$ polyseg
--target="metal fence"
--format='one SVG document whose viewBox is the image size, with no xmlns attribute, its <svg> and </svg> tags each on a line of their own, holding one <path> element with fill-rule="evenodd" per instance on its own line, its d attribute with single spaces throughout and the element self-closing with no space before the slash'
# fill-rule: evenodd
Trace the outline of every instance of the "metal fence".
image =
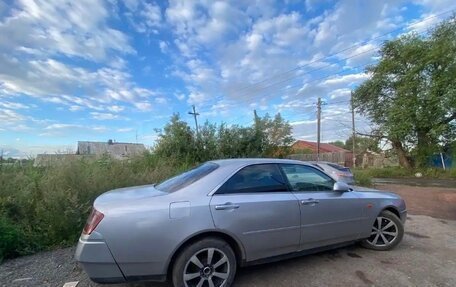
<svg viewBox="0 0 456 287">
<path fill-rule="evenodd" d="M 387 157 L 381 154 L 372 154 L 364 153 L 366 154 L 356 155 L 356 166 L 364 168 L 373 167 L 378 167 L 397 166 L 399 165 L 397 157 Z M 353 157 L 351 152 L 336 152 L 332 153 L 320 153 L 320 157 L 319 160 L 329 162 L 336 163 L 348 167 L 353 167 Z M 305 161 L 317 161 L 317 154 L 316 153 L 312 154 L 292 154 L 287 157 L 293 159 Z"/>
<path fill-rule="evenodd" d="M 319 160 L 322 161 L 331 162 L 350 167 L 353 166 L 352 161 L 352 153 L 342 152 L 336 152 L 334 153 L 320 153 L 320 155 Z M 292 154 L 288 156 L 291 159 L 306 161 L 317 161 L 317 154 Z"/>
</svg>

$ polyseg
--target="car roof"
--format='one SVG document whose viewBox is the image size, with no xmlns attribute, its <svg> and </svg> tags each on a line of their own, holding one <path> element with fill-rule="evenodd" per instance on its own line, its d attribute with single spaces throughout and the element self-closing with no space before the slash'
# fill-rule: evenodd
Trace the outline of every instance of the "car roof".
<svg viewBox="0 0 456 287">
<path fill-rule="evenodd" d="M 307 162 L 296 160 L 287 159 L 267 158 L 237 158 L 233 159 L 227 159 L 215 160 L 209 161 L 217 164 L 220 166 L 231 166 L 233 165 L 238 166 L 242 166 L 250 164 L 256 164 L 277 163 L 302 164 L 308 164 Z"/>
</svg>

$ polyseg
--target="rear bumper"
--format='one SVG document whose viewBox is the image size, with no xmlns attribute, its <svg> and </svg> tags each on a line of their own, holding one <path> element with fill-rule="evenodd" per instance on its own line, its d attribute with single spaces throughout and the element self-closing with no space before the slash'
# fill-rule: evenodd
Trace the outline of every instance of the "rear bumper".
<svg viewBox="0 0 456 287">
<path fill-rule="evenodd" d="M 75 254 L 75 258 L 80 264 L 88 275 L 91 280 L 98 283 L 121 283 L 126 281 L 124 276 L 114 259 L 106 243 L 101 239 L 91 240 L 86 236 L 82 235 L 79 240 Z"/>
</svg>

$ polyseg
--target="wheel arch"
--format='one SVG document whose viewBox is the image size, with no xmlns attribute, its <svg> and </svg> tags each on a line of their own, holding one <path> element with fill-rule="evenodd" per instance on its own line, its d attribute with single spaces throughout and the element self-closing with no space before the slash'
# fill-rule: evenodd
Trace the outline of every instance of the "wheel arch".
<svg viewBox="0 0 456 287">
<path fill-rule="evenodd" d="M 381 210 L 381 212 L 385 211 L 389 211 L 396 215 L 399 219 L 400 221 L 401 219 L 400 213 L 397 207 L 393 205 L 388 205 L 390 206 L 387 206 Z"/>
<path fill-rule="evenodd" d="M 228 243 L 233 250 L 235 254 L 238 265 L 242 265 L 243 262 L 246 257 L 245 254 L 245 250 L 241 242 L 234 236 L 226 232 L 219 230 L 206 230 L 192 235 L 183 240 L 179 246 L 174 250 L 172 255 L 170 259 L 167 264 L 167 277 L 171 276 L 173 265 L 178 255 L 189 245 L 203 238 L 210 237 L 217 237 L 222 239 Z"/>
</svg>

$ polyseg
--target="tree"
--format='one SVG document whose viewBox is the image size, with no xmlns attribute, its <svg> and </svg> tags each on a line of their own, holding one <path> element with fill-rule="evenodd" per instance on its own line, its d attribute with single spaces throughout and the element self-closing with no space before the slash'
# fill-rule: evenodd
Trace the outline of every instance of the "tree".
<svg viewBox="0 0 456 287">
<path fill-rule="evenodd" d="M 367 80 L 354 91 L 354 103 L 356 110 L 370 119 L 375 126 L 373 136 L 379 139 L 384 138 L 390 141 L 393 148 L 397 154 L 401 165 L 409 169 L 415 163 L 410 159 L 414 157 L 416 166 L 424 166 L 429 156 L 439 151 L 444 143 L 453 141 L 455 137 L 456 101 L 456 83 L 455 79 L 456 71 L 456 16 L 434 28 L 428 36 L 422 37 L 416 34 L 406 35 L 394 40 L 385 43 L 380 50 L 381 59 L 377 64 L 367 68 L 366 72 L 371 74 L 371 78 Z"/>
<path fill-rule="evenodd" d="M 379 140 L 376 138 L 364 136 L 355 136 L 355 154 L 361 154 L 367 151 L 377 152 L 378 153 L 381 151 L 379 147 Z M 354 149 L 353 148 L 353 136 L 350 136 L 345 142 L 344 148 L 350 150 Z"/>
<path fill-rule="evenodd" d="M 154 151 L 157 155 L 170 158 L 170 157 L 188 161 L 195 161 L 197 152 L 195 142 L 195 134 L 186 122 L 182 121 L 179 114 L 173 114 L 169 123 L 166 124 L 162 131 L 159 131 L 157 142 Z"/>
<path fill-rule="evenodd" d="M 329 144 L 342 148 L 347 149 L 346 145 L 343 141 L 337 140 L 333 142 L 329 142 Z M 352 148 L 347 148 L 350 149 Z"/>
<path fill-rule="evenodd" d="M 196 133 L 191 129 L 187 123 L 181 120 L 178 114 L 174 114 L 171 119 L 159 133 L 158 139 L 154 151 L 159 156 L 175 158 L 189 162 L 203 162 L 209 160 L 220 158 L 259 157 L 285 157 L 290 151 L 290 146 L 293 141 L 290 124 L 282 118 L 278 113 L 272 120 L 267 113 L 264 117 L 260 117 L 254 112 L 254 124 L 247 127 L 243 127 L 236 125 L 228 126 L 222 123 L 219 127 L 206 121 L 201 128 L 197 138 Z"/>
</svg>

